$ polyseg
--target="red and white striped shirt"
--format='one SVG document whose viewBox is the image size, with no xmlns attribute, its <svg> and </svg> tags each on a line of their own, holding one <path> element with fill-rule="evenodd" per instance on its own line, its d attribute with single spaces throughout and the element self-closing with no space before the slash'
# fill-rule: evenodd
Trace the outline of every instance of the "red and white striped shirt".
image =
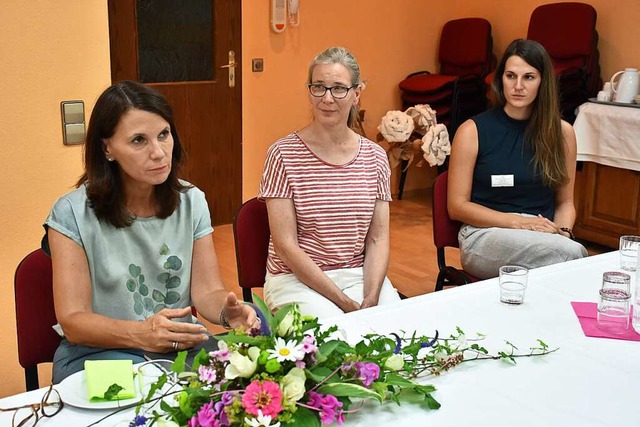
<svg viewBox="0 0 640 427">
<path fill-rule="evenodd" d="M 361 136 L 357 156 L 347 164 L 337 165 L 327 163 L 315 155 L 295 132 L 273 143 L 268 151 L 259 192 L 259 198 L 289 198 L 293 200 L 296 214 L 299 247 L 323 270 L 359 267 L 363 266 L 365 241 L 373 215 L 376 200 L 391 201 L 389 163 L 385 152 L 380 146 Z M 271 239 L 267 264 L 268 273 L 274 275 L 292 272 L 276 254 Z"/>
</svg>

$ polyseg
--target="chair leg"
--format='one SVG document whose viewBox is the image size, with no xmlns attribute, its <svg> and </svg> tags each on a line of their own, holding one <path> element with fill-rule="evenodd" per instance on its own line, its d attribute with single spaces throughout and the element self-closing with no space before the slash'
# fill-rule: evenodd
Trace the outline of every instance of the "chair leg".
<svg viewBox="0 0 640 427">
<path fill-rule="evenodd" d="M 401 168 L 401 174 L 399 184 L 398 196 L 397 200 L 402 200 L 404 186 L 408 169 L 408 160 L 401 160 L 400 166 Z"/>
<path fill-rule="evenodd" d="M 434 292 L 440 291 L 444 289 L 446 272 L 444 270 L 440 270 L 438 274 L 435 287 Z"/>
<path fill-rule="evenodd" d="M 39 388 L 39 383 L 37 365 L 36 366 L 32 366 L 25 368 L 25 375 L 26 391 L 35 390 Z"/>
<path fill-rule="evenodd" d="M 244 301 L 250 303 L 252 303 L 253 302 L 252 293 L 250 288 L 242 288 L 243 298 Z"/>
</svg>

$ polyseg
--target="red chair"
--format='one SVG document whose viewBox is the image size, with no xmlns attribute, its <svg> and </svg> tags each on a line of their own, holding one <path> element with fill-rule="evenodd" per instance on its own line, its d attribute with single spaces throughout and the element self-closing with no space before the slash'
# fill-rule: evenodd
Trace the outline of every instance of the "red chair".
<svg viewBox="0 0 640 427">
<path fill-rule="evenodd" d="M 437 252 L 437 260 L 439 271 L 436 282 L 435 291 L 440 291 L 446 286 L 457 286 L 480 280 L 463 271 L 452 266 L 447 265 L 445 257 L 445 247 L 459 248 L 458 233 L 462 223 L 451 219 L 448 214 L 447 203 L 448 171 L 445 171 L 437 176 L 433 187 L 432 210 L 433 237 Z"/>
<path fill-rule="evenodd" d="M 465 18 L 448 21 L 443 27 L 440 40 L 438 57 L 440 64 L 439 74 L 432 74 L 424 70 L 409 75 L 399 85 L 404 108 L 418 104 L 429 104 L 437 113 L 438 122 L 446 125 L 452 138 L 460 123 L 485 109 L 484 88 L 483 78 L 488 74 L 495 62 L 492 50 L 491 24 L 484 18 Z"/>
<path fill-rule="evenodd" d="M 571 123 L 575 120 L 575 108 L 585 102 L 590 97 L 594 97 L 602 86 L 599 63 L 598 36 L 596 29 L 597 12 L 591 5 L 577 2 L 564 2 L 547 4 L 539 6 L 533 10 L 528 26 L 527 38 L 539 42 L 547 51 L 552 60 L 558 83 L 559 99 L 562 117 Z M 490 85 L 493 78 L 493 73 L 486 77 L 486 82 Z"/>
<path fill-rule="evenodd" d="M 252 198 L 243 204 L 239 209 L 234 219 L 233 226 L 239 284 L 242 289 L 244 302 L 252 302 L 252 288 L 263 287 L 265 281 L 270 231 L 266 204 L 256 198 Z"/>
<path fill-rule="evenodd" d="M 17 267 L 14 278 L 15 300 L 19 364 L 25 369 L 25 378 L 27 391 L 39 389 L 39 383 L 37 365 L 41 363 L 52 362 L 54 354 L 62 338 L 51 327 L 57 323 L 54 309 L 52 283 L 52 267 L 51 260 L 41 249 L 37 249 L 26 256 Z"/>
</svg>

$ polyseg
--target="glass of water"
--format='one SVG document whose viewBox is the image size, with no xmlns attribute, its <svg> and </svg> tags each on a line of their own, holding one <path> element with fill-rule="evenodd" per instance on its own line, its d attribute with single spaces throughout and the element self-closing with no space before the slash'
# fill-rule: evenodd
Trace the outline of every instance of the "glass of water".
<svg viewBox="0 0 640 427">
<path fill-rule="evenodd" d="M 619 247 L 620 253 L 620 257 L 621 269 L 629 271 L 635 271 L 638 257 L 638 251 L 640 247 L 640 236 L 629 235 L 625 235 L 620 237 Z"/>
<path fill-rule="evenodd" d="M 630 274 L 619 272 L 605 272 L 603 275 L 602 286 L 600 290 L 600 296 L 597 311 L 597 324 L 598 328 L 606 332 L 614 334 L 625 334 L 629 326 L 630 308 L 630 301 L 631 297 L 630 288 Z"/>
<path fill-rule="evenodd" d="M 525 267 L 517 266 L 502 266 L 499 270 L 500 300 L 501 302 L 509 304 L 518 305 L 524 302 L 525 291 L 527 286 L 528 271 Z"/>
</svg>

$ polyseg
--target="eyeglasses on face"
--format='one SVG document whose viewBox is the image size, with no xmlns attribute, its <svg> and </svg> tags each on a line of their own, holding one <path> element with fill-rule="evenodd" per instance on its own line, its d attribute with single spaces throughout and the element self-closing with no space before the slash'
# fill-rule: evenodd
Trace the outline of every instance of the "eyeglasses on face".
<svg viewBox="0 0 640 427">
<path fill-rule="evenodd" d="M 358 86 L 357 84 L 350 87 L 343 86 L 339 85 L 328 87 L 321 84 L 308 84 L 308 89 L 310 94 L 315 97 L 323 97 L 328 90 L 332 97 L 336 99 L 341 99 L 345 98 L 350 90 Z"/>
<path fill-rule="evenodd" d="M 30 427 L 34 426 L 43 418 L 49 418 L 58 414 L 62 409 L 64 405 L 59 393 L 51 385 L 42 398 L 40 402 L 16 407 L 6 408 L 0 408 L 1 412 L 15 411 L 12 418 L 12 427 Z"/>
</svg>

